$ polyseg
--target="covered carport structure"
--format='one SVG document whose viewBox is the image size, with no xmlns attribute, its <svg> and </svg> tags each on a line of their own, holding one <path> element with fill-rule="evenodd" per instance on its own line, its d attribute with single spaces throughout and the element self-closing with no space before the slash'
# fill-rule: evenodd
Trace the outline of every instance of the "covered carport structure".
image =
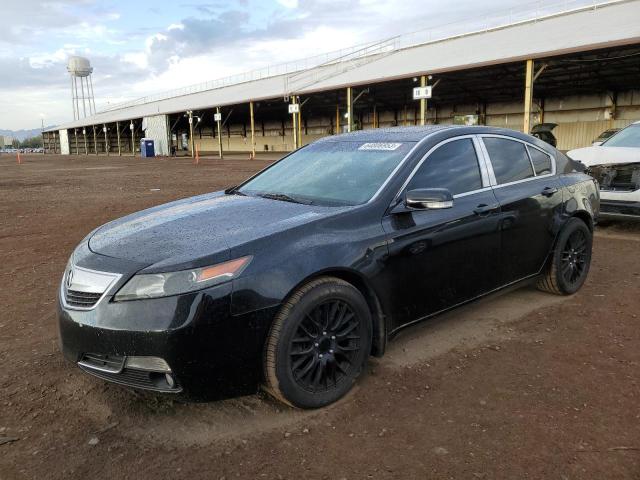
<svg viewBox="0 0 640 480">
<path fill-rule="evenodd" d="M 253 154 L 263 151 L 287 151 L 320 137 L 354 129 L 430 123 L 472 122 L 529 131 L 533 124 L 545 122 L 560 123 L 561 147 L 572 148 L 605 128 L 624 125 L 640 117 L 640 8 L 639 0 L 621 0 L 581 8 L 460 35 L 420 43 L 420 34 L 370 44 L 310 68 L 238 82 L 220 81 L 218 86 L 205 85 L 191 93 L 177 96 L 170 93 L 127 103 L 90 117 L 44 132 L 46 151 L 76 154 L 135 154 L 141 136 L 155 139 L 159 154 L 169 154 L 173 150 L 209 152 L 244 151 Z M 419 86 L 432 87 L 430 99 L 413 100 L 413 88 Z"/>
</svg>

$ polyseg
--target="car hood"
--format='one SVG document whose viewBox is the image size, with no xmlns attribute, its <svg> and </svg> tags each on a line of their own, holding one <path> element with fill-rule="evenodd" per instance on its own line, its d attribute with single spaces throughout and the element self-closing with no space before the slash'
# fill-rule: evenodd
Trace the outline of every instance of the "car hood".
<svg viewBox="0 0 640 480">
<path fill-rule="evenodd" d="M 640 162 L 640 148 L 617 147 L 595 146 L 568 151 L 567 155 L 574 160 L 579 161 L 588 167 L 597 165 L 618 164 L 636 163 Z"/>
<path fill-rule="evenodd" d="M 222 192 L 216 192 L 170 203 L 135 213 L 108 223 L 97 229 L 89 239 L 89 247 L 94 253 L 133 261 L 151 266 L 150 271 L 161 271 L 165 269 L 179 270 L 223 261 L 227 259 L 229 249 L 255 239 L 298 226 L 339 212 L 342 208 L 312 206 L 248 196 L 227 195 Z"/>
</svg>

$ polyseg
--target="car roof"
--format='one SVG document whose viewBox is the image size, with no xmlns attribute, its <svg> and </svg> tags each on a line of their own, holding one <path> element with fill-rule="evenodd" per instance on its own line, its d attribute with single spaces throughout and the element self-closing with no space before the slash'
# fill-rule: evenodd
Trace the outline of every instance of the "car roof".
<svg viewBox="0 0 640 480">
<path fill-rule="evenodd" d="M 324 137 L 313 143 L 338 142 L 346 141 L 363 142 L 418 142 L 431 135 L 449 130 L 455 130 L 458 135 L 489 133 L 494 134 L 501 134 L 523 139 L 524 135 L 514 130 L 502 128 L 485 126 L 445 125 L 427 125 L 423 126 L 393 127 L 363 130 L 331 136 Z M 534 138 L 527 135 L 527 140 Z"/>
<path fill-rule="evenodd" d="M 446 125 L 429 125 L 425 126 L 397 127 L 380 128 L 365 130 L 361 130 L 349 133 L 346 133 L 334 136 L 324 137 L 316 142 L 344 141 L 385 142 L 417 142 L 430 135 L 437 132 L 449 129 L 457 128 L 460 126 Z"/>
</svg>

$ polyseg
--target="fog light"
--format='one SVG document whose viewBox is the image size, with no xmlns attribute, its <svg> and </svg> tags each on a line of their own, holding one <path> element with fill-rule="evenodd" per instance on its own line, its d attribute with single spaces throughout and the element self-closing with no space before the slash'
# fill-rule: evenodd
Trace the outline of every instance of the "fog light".
<svg viewBox="0 0 640 480">
<path fill-rule="evenodd" d="M 137 369 L 140 370 L 160 372 L 171 372 L 170 367 L 164 359 L 158 357 L 144 356 L 131 356 L 126 358 L 125 368 Z"/>
<path fill-rule="evenodd" d="M 174 388 L 175 386 L 175 382 L 172 375 L 168 373 L 164 375 L 167 383 L 170 388 Z"/>
</svg>

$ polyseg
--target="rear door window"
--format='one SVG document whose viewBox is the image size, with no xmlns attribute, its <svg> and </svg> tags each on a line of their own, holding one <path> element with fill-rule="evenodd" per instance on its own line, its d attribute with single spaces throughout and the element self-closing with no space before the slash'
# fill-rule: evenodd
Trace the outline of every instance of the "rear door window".
<svg viewBox="0 0 640 480">
<path fill-rule="evenodd" d="M 535 170 L 536 175 L 544 175 L 552 173 L 552 169 L 551 160 L 550 156 L 535 148 L 527 147 Z"/>
<path fill-rule="evenodd" d="M 452 195 L 478 190 L 482 188 L 482 179 L 477 156 L 473 142 L 470 138 L 464 138 L 446 143 L 432 152 L 419 168 L 409 183 L 407 190 L 422 188 L 447 188 Z"/>
<path fill-rule="evenodd" d="M 496 179 L 498 184 L 503 184 L 534 177 L 534 172 L 527 151 L 526 147 L 523 143 L 503 138 L 488 137 L 484 137 L 483 140 L 489 155 Z"/>
</svg>

